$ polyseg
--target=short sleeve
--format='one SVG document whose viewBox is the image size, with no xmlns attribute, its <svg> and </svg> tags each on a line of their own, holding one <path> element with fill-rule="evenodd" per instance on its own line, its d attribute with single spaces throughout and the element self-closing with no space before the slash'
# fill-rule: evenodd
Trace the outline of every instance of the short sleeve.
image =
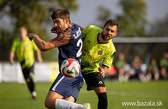
<svg viewBox="0 0 168 109">
<path fill-rule="evenodd" d="M 34 40 L 32 42 L 33 48 L 36 52 L 38 49 L 38 48 L 35 43 Z"/>
<path fill-rule="evenodd" d="M 110 68 L 113 62 L 114 58 L 115 51 L 113 54 L 106 56 L 103 60 L 102 66 L 103 65 L 104 65 Z"/>
</svg>

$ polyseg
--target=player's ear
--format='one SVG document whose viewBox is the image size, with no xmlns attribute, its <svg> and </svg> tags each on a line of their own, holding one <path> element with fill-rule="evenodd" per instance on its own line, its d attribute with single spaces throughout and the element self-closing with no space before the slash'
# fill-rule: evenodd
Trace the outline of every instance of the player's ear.
<svg viewBox="0 0 168 109">
<path fill-rule="evenodd" d="M 71 23 L 70 22 L 68 18 L 65 19 L 66 23 L 67 24 Z"/>
<path fill-rule="evenodd" d="M 116 36 L 118 32 L 116 30 L 115 35 Z"/>
</svg>

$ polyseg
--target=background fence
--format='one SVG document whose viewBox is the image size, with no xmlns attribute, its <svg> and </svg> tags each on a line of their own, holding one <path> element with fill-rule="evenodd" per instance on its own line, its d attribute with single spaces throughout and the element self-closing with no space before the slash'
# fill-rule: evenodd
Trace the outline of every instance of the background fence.
<svg viewBox="0 0 168 109">
<path fill-rule="evenodd" d="M 58 63 L 56 62 L 48 62 L 38 63 L 36 62 L 34 66 L 34 70 L 35 76 L 34 80 L 37 82 L 47 82 L 51 81 L 52 82 L 57 76 L 59 72 L 58 65 Z M 12 65 L 8 62 L 1 62 L 0 65 L 0 82 L 16 82 L 23 83 L 24 81 L 24 80 L 20 64 L 18 62 L 13 65 Z"/>
</svg>

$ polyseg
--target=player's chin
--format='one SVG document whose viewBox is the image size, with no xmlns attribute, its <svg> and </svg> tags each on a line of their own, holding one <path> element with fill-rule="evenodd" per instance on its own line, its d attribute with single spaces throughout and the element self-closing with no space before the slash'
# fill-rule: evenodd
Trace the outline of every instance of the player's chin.
<svg viewBox="0 0 168 109">
<path fill-rule="evenodd" d="M 105 40 L 110 40 L 112 37 L 113 36 L 105 36 Z"/>
<path fill-rule="evenodd" d="M 105 41 L 107 41 L 111 39 L 112 38 L 109 37 L 105 38 Z"/>
</svg>

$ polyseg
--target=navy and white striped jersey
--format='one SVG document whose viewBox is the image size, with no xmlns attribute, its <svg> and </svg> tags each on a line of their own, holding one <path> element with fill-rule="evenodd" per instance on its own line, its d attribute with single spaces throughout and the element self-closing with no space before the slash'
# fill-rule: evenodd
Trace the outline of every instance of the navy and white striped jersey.
<svg viewBox="0 0 168 109">
<path fill-rule="evenodd" d="M 58 34 L 58 36 L 50 41 L 50 42 L 54 43 L 58 45 L 59 43 L 59 46 L 57 46 L 59 51 L 58 59 L 59 61 L 59 71 L 61 66 L 61 65 L 64 60 L 68 58 L 71 58 L 76 59 L 81 65 L 82 49 L 82 30 L 83 28 L 76 24 L 71 24 L 73 25 L 62 32 L 63 33 Z"/>
</svg>

